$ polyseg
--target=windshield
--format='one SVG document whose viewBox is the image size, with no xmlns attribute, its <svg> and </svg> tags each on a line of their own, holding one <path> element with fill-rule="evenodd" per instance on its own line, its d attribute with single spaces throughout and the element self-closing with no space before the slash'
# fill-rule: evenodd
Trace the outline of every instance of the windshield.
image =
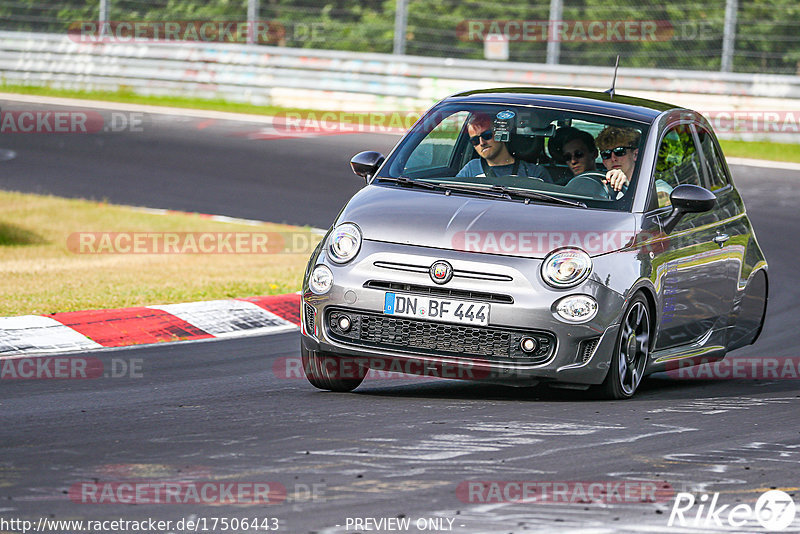
<svg viewBox="0 0 800 534">
<path fill-rule="evenodd" d="M 592 208 L 626 211 L 630 209 L 640 166 L 638 155 L 646 137 L 647 124 L 617 118 L 555 109 L 521 106 L 458 103 L 437 106 L 418 121 L 392 154 L 376 178 L 401 179 L 404 185 L 436 184 L 462 191 L 479 188 L 510 193 L 497 198 L 510 199 L 522 198 L 535 202 L 557 199 Z"/>
</svg>

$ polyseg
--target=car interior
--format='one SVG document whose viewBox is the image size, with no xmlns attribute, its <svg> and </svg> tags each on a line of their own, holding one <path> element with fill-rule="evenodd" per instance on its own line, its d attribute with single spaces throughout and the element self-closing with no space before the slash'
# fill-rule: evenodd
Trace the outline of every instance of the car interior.
<svg viewBox="0 0 800 534">
<path fill-rule="evenodd" d="M 562 138 L 558 133 L 570 126 L 588 132 L 595 138 L 607 125 L 631 126 L 629 122 L 609 118 L 601 122 L 590 116 L 586 118 L 574 113 L 564 111 L 492 106 L 491 110 L 479 109 L 459 109 L 453 112 L 438 114 L 436 122 L 423 129 L 418 129 L 415 136 L 411 136 L 407 150 L 401 150 L 389 168 L 389 174 L 413 179 L 430 180 L 445 178 L 455 181 L 463 181 L 454 177 L 469 161 L 479 157 L 469 140 L 466 124 L 474 114 L 480 112 L 494 117 L 492 128 L 496 140 L 504 140 L 512 155 L 520 160 L 542 166 L 548 171 L 553 183 L 549 183 L 536 179 L 534 185 L 528 176 L 501 176 L 493 178 L 492 184 L 532 189 L 582 200 L 591 199 L 606 203 L 617 199 L 601 180 L 606 171 L 598 154 L 595 164 L 598 174 L 574 177 L 561 155 Z M 623 204 L 629 204 L 631 199 L 627 197 Z M 625 208 L 616 205 L 615 209 Z"/>
</svg>

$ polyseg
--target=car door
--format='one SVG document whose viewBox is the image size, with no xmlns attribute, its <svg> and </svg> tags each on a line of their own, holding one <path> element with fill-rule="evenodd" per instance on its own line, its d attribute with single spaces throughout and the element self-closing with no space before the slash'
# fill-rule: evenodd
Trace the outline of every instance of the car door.
<svg viewBox="0 0 800 534">
<path fill-rule="evenodd" d="M 728 325 L 732 324 L 733 300 L 738 290 L 737 285 L 742 271 L 749 239 L 752 233 L 741 196 L 733 186 L 729 171 L 715 136 L 712 131 L 701 124 L 694 125 L 696 141 L 701 150 L 704 171 L 705 187 L 714 193 L 717 199 L 715 210 L 717 214 L 718 222 L 715 240 L 720 248 L 721 258 L 727 265 L 728 281 L 723 294 L 730 297 L 728 304 Z"/>
<path fill-rule="evenodd" d="M 666 243 L 652 260 L 661 311 L 660 327 L 656 344 L 656 350 L 700 341 L 705 342 L 712 333 L 726 330 L 734 289 L 730 282 L 730 264 L 726 257 L 727 252 L 718 244 L 727 216 L 720 217 L 719 209 L 715 208 L 707 212 L 686 214 L 668 236 Z M 696 135 L 689 121 L 666 127 L 659 143 L 658 157 L 651 185 L 652 215 L 660 225 L 672 209 L 669 194 L 679 184 L 706 185 L 704 160 L 696 141 Z"/>
</svg>

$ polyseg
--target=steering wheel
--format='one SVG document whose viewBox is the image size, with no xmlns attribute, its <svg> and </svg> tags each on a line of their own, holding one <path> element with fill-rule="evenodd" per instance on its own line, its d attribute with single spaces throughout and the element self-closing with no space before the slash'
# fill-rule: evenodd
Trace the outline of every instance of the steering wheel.
<svg viewBox="0 0 800 534">
<path fill-rule="evenodd" d="M 616 192 L 611 189 L 610 185 L 603 183 L 606 177 L 604 173 L 592 171 L 588 171 L 575 176 L 565 185 L 565 190 L 596 198 L 612 200 L 616 198 Z"/>
</svg>

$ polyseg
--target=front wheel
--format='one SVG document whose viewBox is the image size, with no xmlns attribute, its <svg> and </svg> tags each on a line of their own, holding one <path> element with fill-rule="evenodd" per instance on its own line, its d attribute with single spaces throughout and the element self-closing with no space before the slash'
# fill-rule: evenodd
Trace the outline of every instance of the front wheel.
<svg viewBox="0 0 800 534">
<path fill-rule="evenodd" d="M 631 300 L 623 316 L 622 322 L 607 376 L 601 387 L 603 397 L 610 399 L 627 399 L 633 396 L 641 382 L 649 355 L 650 337 L 650 327 L 649 312 L 646 300 L 642 295 L 637 293 Z"/>
<path fill-rule="evenodd" d="M 350 392 L 359 386 L 365 378 L 367 370 L 359 366 L 354 359 L 342 356 L 335 356 L 322 352 L 309 351 L 301 344 L 301 352 L 303 368 L 307 379 L 313 386 L 319 389 L 337 392 Z"/>
</svg>

